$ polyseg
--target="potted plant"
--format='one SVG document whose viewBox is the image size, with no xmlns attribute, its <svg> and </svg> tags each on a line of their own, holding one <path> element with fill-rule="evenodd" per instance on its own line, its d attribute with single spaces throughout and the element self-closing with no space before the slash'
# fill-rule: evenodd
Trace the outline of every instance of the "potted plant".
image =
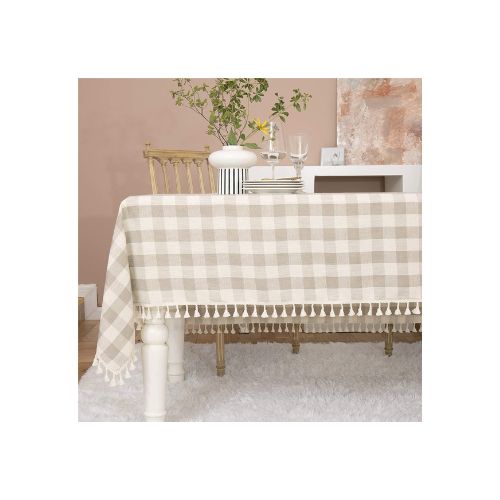
<svg viewBox="0 0 500 500">
<path fill-rule="evenodd" d="M 185 106 L 197 113 L 207 122 L 207 134 L 215 136 L 222 143 L 222 150 L 211 153 L 209 160 L 210 164 L 219 169 L 218 192 L 222 194 L 241 194 L 243 180 L 247 178 L 248 168 L 256 164 L 257 158 L 252 150 L 259 149 L 257 142 L 262 141 L 269 136 L 269 121 L 279 119 L 284 123 L 289 115 L 287 104 L 299 112 L 304 111 L 312 95 L 293 88 L 292 95 L 286 104 L 284 97 L 275 92 L 276 100 L 267 119 L 263 120 L 251 118 L 250 111 L 252 103 L 261 102 L 269 87 L 268 79 L 258 78 L 254 79 L 248 78 L 218 78 L 212 86 L 206 83 L 196 85 L 186 78 L 173 79 L 178 87 L 170 92 L 177 106 Z"/>
</svg>

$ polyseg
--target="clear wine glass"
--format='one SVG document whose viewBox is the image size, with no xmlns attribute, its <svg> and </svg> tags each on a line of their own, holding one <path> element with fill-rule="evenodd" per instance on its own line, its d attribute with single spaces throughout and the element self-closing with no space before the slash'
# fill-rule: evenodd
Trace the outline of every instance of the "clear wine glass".
<svg viewBox="0 0 500 500">
<path fill-rule="evenodd" d="M 303 133 L 299 133 L 290 136 L 288 142 L 288 149 L 290 157 L 294 165 L 297 177 L 300 178 L 304 162 L 307 158 L 308 151 L 309 145 L 309 141 L 307 135 Z"/>
<path fill-rule="evenodd" d="M 281 160 L 286 157 L 286 150 L 284 138 L 279 126 L 276 122 L 269 122 L 269 137 L 266 141 L 266 146 L 260 153 L 262 157 L 272 168 L 272 179 L 275 180 L 275 167 L 279 162 Z"/>
</svg>

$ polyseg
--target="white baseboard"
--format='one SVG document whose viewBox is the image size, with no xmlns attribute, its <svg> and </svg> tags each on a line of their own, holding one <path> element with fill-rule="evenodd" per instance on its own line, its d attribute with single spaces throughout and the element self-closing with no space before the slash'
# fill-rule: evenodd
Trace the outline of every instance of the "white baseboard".
<svg viewBox="0 0 500 500">
<path fill-rule="evenodd" d="M 101 316 L 102 307 L 97 307 L 91 317 L 90 317 L 87 319 L 94 320 L 100 320 Z"/>
<path fill-rule="evenodd" d="M 96 284 L 79 284 L 78 289 L 78 296 L 84 298 L 85 320 L 99 320 L 101 315 L 101 307 L 97 307 L 97 289 Z"/>
</svg>

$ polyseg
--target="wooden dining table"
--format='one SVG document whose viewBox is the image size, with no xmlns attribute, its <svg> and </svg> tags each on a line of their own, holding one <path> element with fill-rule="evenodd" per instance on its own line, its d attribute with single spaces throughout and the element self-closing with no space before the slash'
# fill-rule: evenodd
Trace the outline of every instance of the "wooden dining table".
<svg viewBox="0 0 500 500">
<path fill-rule="evenodd" d="M 332 194 L 186 195 L 153 195 L 128 197 L 119 207 L 108 263 L 99 338 L 94 364 L 111 386 L 125 384 L 136 364 L 135 329 L 141 329 L 144 391 L 144 413 L 146 421 L 161 421 L 166 417 L 167 384 L 184 381 L 183 350 L 185 331 L 229 332 L 236 325 L 244 325 L 250 330 L 272 323 L 287 331 L 296 332 L 312 327 L 340 331 L 354 324 L 361 331 L 386 331 L 388 335 L 403 325 L 407 328 L 421 322 L 421 195 L 417 193 L 350 193 Z"/>
</svg>

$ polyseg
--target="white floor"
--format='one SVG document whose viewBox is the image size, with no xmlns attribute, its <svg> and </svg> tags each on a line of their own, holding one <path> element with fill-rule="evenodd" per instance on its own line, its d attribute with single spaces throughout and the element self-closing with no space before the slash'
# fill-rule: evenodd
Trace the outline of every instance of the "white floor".
<svg viewBox="0 0 500 500">
<path fill-rule="evenodd" d="M 186 382 L 169 385 L 167 421 L 421 421 L 421 343 L 394 345 L 394 354 L 390 359 L 383 354 L 383 343 L 356 343 L 302 344 L 300 354 L 293 355 L 289 344 L 230 344 L 226 346 L 226 375 L 218 378 L 215 373 L 215 346 L 211 344 L 185 344 Z M 82 378 L 79 385 L 79 421 L 142 421 L 142 377 L 140 365 L 124 386 L 109 388 L 92 367 Z"/>
</svg>

